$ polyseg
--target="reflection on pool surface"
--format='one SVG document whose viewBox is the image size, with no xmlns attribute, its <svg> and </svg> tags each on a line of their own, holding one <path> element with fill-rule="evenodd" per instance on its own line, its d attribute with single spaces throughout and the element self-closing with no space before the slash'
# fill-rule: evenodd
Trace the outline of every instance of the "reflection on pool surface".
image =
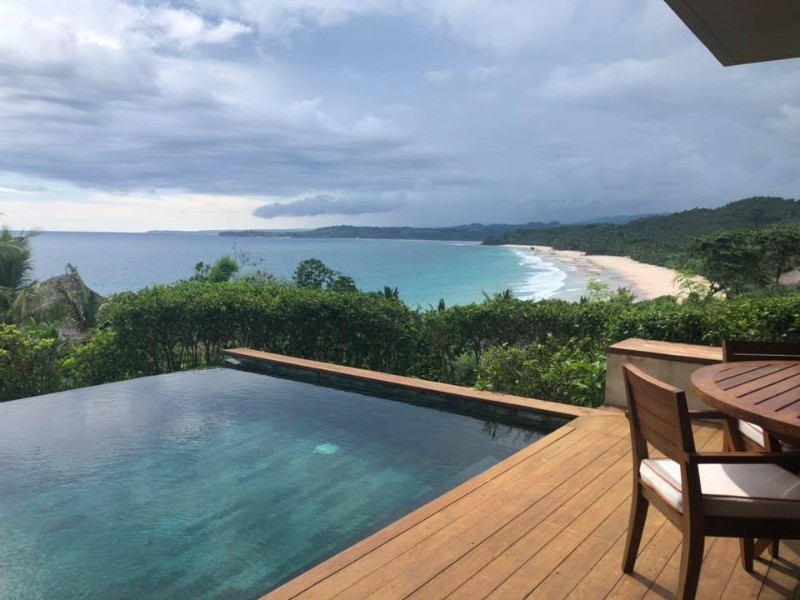
<svg viewBox="0 0 800 600">
<path fill-rule="evenodd" d="M 217 369 L 150 377 L 0 404 L 0 598 L 254 598 L 496 463 L 561 424 L 547 419 L 539 432 L 356 393 L 241 371 Z"/>
</svg>

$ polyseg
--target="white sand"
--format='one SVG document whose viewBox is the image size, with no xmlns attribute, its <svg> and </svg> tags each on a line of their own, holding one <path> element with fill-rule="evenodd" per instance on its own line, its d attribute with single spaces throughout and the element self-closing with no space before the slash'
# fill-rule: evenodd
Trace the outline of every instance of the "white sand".
<svg viewBox="0 0 800 600">
<path fill-rule="evenodd" d="M 571 265 L 587 271 L 591 274 L 601 275 L 604 270 L 614 274 L 610 277 L 601 278 L 611 284 L 613 288 L 628 287 L 638 299 L 650 299 L 666 295 L 681 296 L 681 290 L 675 283 L 677 271 L 663 267 L 639 262 L 627 257 L 596 255 L 590 255 L 577 251 L 556 250 L 551 247 L 545 246 L 512 245 L 512 247 L 534 251 L 545 260 Z"/>
</svg>

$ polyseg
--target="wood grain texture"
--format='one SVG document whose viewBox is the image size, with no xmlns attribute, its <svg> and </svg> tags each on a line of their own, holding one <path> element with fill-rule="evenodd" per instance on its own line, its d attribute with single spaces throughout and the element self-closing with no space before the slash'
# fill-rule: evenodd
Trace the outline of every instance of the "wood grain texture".
<svg viewBox="0 0 800 600">
<path fill-rule="evenodd" d="M 715 364 L 721 362 L 723 354 L 721 347 L 716 347 L 651 340 L 636 338 L 629 338 L 608 347 L 607 352 L 611 354 L 620 354 L 648 358 L 662 359 L 668 361 L 685 362 L 701 364 Z"/>
<path fill-rule="evenodd" d="M 634 575 L 624 575 L 620 569 L 630 493 L 630 446 L 628 422 L 620 413 L 610 412 L 583 416 L 383 530 L 284 585 L 265 597 L 270 600 L 297 598 L 413 598 L 421 600 L 444 598 L 552 598 L 673 598 L 682 535 L 654 509 L 648 517 Z M 797 595 L 800 576 L 800 543 L 782 542 L 781 557 L 773 562 L 768 555 L 756 560 L 755 573 L 747 574 L 740 567 L 737 541 L 711 537 L 706 547 L 698 598 L 762 599 Z M 696 447 L 709 451 L 722 449 L 722 434 L 718 428 L 698 424 L 694 429 Z"/>
<path fill-rule="evenodd" d="M 692 374 L 692 384 L 698 396 L 714 408 L 742 420 L 754 423 L 782 439 L 800 441 L 800 361 L 743 361 L 702 367 Z"/>
</svg>

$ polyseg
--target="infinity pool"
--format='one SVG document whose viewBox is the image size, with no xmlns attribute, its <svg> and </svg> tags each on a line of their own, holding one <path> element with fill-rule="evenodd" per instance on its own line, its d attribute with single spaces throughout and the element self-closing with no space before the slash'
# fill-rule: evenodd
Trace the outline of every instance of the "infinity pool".
<svg viewBox="0 0 800 600">
<path fill-rule="evenodd" d="M 149 598 L 255 598 L 489 467 L 563 423 L 556 419 L 543 419 L 541 426 L 516 427 L 382 398 L 243 371 L 216 369 L 144 378 L 0 404 L 0 598 Z"/>
</svg>

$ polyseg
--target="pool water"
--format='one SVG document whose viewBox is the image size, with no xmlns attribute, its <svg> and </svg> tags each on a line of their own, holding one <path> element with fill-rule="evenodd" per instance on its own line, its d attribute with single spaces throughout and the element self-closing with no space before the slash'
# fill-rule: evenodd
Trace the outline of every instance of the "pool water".
<svg viewBox="0 0 800 600">
<path fill-rule="evenodd" d="M 170 598 L 255 598 L 503 459 L 552 430 L 552 422 L 535 431 L 357 393 L 227 368 L 150 377 L 0 404 L 0 598 Z"/>
</svg>

